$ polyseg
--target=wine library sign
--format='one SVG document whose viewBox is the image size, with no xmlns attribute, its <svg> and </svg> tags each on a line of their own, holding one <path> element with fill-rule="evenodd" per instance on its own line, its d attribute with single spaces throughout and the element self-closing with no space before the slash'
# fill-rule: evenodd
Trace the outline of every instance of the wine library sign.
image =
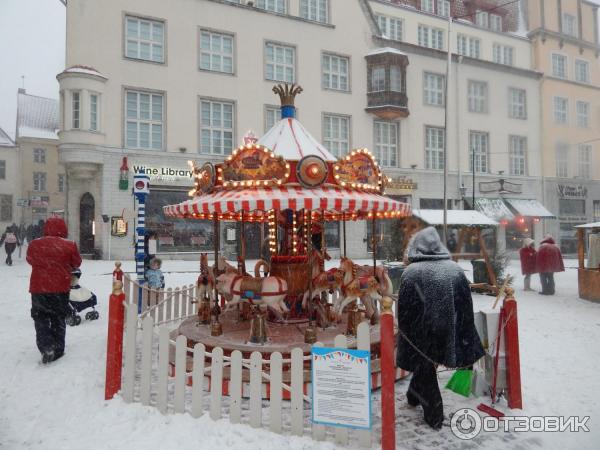
<svg viewBox="0 0 600 450">
<path fill-rule="evenodd" d="M 557 189 L 559 197 L 564 198 L 579 198 L 583 199 L 587 198 L 588 191 L 586 186 L 578 185 L 575 186 L 571 185 L 557 184 Z"/>
<path fill-rule="evenodd" d="M 151 182 L 161 182 L 190 181 L 192 177 L 192 171 L 188 169 L 184 169 L 169 167 L 157 167 L 145 165 L 132 165 L 133 172 L 137 173 L 142 171 L 149 176 Z"/>
</svg>

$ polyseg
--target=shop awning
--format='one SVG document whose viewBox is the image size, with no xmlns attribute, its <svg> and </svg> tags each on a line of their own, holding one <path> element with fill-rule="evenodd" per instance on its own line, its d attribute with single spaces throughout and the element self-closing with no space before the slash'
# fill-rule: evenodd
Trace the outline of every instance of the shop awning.
<svg viewBox="0 0 600 450">
<path fill-rule="evenodd" d="M 483 214 L 488 217 L 493 219 L 498 222 L 504 220 L 514 220 L 514 215 L 508 208 L 505 204 L 502 199 L 498 198 L 476 198 L 475 201 L 475 209 Z"/>
<path fill-rule="evenodd" d="M 595 222 L 591 223 L 584 224 L 578 225 L 577 225 L 573 228 L 580 228 L 589 229 L 596 228 L 600 228 L 600 222 Z"/>
<path fill-rule="evenodd" d="M 498 222 L 475 210 L 447 210 L 447 226 L 470 226 L 474 227 L 493 226 L 497 226 Z M 421 209 L 413 209 L 413 215 L 419 218 L 428 224 L 434 226 L 443 225 L 443 210 Z"/>
<path fill-rule="evenodd" d="M 507 204 L 512 208 L 521 216 L 526 217 L 551 218 L 555 218 L 555 215 L 546 209 L 538 200 L 532 199 L 504 199 Z"/>
<path fill-rule="evenodd" d="M 331 187 L 324 187 L 309 189 L 298 186 L 280 186 L 271 188 L 249 188 L 238 190 L 220 190 L 209 194 L 198 196 L 190 200 L 177 204 L 163 207 L 165 215 L 171 217 L 199 217 L 216 213 L 227 219 L 233 214 L 244 212 L 249 213 L 247 218 L 262 219 L 268 210 L 322 210 L 327 212 L 327 220 L 339 220 L 342 213 L 347 214 L 346 219 L 352 219 L 372 217 L 368 214 L 374 214 L 378 217 L 404 217 L 411 214 L 410 205 L 379 194 Z"/>
</svg>

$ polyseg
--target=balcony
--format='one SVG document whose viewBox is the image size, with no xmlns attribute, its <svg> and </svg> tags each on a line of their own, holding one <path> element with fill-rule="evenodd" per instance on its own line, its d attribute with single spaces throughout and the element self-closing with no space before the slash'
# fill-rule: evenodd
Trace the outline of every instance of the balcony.
<svg viewBox="0 0 600 450">
<path fill-rule="evenodd" d="M 393 120 L 399 118 L 404 118 L 409 115 L 407 95 L 403 92 L 397 92 L 387 90 L 389 91 L 371 92 L 367 92 L 367 106 L 366 111 L 372 113 L 378 117 L 385 120 Z"/>
<path fill-rule="evenodd" d="M 384 120 L 393 120 L 409 116 L 408 101 L 406 93 L 406 68 L 408 64 L 408 57 L 397 49 L 389 48 L 380 48 L 371 52 L 366 56 L 367 64 L 367 106 L 366 111 Z"/>
</svg>

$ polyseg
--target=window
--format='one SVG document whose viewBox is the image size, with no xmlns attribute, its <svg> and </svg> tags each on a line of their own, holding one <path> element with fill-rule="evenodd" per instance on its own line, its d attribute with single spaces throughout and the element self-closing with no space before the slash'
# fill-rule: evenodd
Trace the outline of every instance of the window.
<svg viewBox="0 0 600 450">
<path fill-rule="evenodd" d="M 493 44 L 493 62 L 506 65 L 513 65 L 514 57 L 514 49 L 511 47 L 499 44 Z"/>
<path fill-rule="evenodd" d="M 444 164 L 444 128 L 425 126 L 425 159 L 426 169 L 437 170 L 443 170 Z"/>
<path fill-rule="evenodd" d="M 449 17 L 451 12 L 450 7 L 450 1 L 448 0 L 438 0 L 438 14 L 443 17 Z"/>
<path fill-rule="evenodd" d="M 402 75 L 400 66 L 392 65 L 390 68 L 390 91 L 398 92 L 402 92 Z"/>
<path fill-rule="evenodd" d="M 511 175 L 523 176 L 526 175 L 527 138 L 520 136 L 509 136 L 509 148 L 510 170 Z"/>
<path fill-rule="evenodd" d="M 127 16 L 126 19 L 126 46 L 125 53 L 126 57 L 131 58 L 155 62 L 164 63 L 164 23 L 160 21 L 150 20 Z"/>
<path fill-rule="evenodd" d="M 423 25 L 418 25 L 418 44 L 421 46 L 442 50 L 443 48 L 443 36 L 444 32 L 442 29 L 434 28 Z"/>
<path fill-rule="evenodd" d="M 562 32 L 565 34 L 572 36 L 576 36 L 577 34 L 576 22 L 574 21 L 576 20 L 574 16 L 569 14 L 563 13 L 562 18 Z"/>
<path fill-rule="evenodd" d="M 348 153 L 350 148 L 349 139 L 350 117 L 344 116 L 325 114 L 323 117 L 323 144 L 332 154 L 338 158 L 344 156 Z"/>
<path fill-rule="evenodd" d="M 200 37 L 200 69 L 210 71 L 232 74 L 234 73 L 233 60 L 234 44 L 234 40 L 232 35 L 204 30 L 202 30 Z"/>
<path fill-rule="evenodd" d="M 554 97 L 554 122 L 558 124 L 566 124 L 568 121 L 568 99 L 561 97 Z"/>
<path fill-rule="evenodd" d="M 340 222 L 325 222 L 325 244 L 326 248 L 340 248 Z"/>
<path fill-rule="evenodd" d="M 480 58 L 480 53 L 481 43 L 480 39 L 463 35 L 458 33 L 457 38 L 457 48 L 458 54 L 474 58 Z"/>
<path fill-rule="evenodd" d="M 385 91 L 385 66 L 374 66 L 371 71 L 371 87 L 370 92 L 378 92 Z"/>
<path fill-rule="evenodd" d="M 205 100 L 202 100 L 201 103 L 200 119 L 201 123 L 201 153 L 221 155 L 230 154 L 233 147 L 234 118 L 233 120 L 234 103 Z"/>
<path fill-rule="evenodd" d="M 280 107 L 272 106 L 265 106 L 265 132 L 269 131 L 277 122 L 281 120 L 281 111 Z"/>
<path fill-rule="evenodd" d="M 502 21 L 502 17 L 498 15 L 494 14 L 490 14 L 490 28 L 495 31 L 501 31 L 503 30 Z"/>
<path fill-rule="evenodd" d="M 489 133 L 471 131 L 469 136 L 470 146 L 470 169 L 473 173 L 473 166 L 475 167 L 475 171 L 479 173 L 489 173 L 489 167 L 488 159 L 489 155 Z"/>
<path fill-rule="evenodd" d="M 0 180 L 6 179 L 6 161 L 4 160 L 0 160 Z"/>
<path fill-rule="evenodd" d="M 59 174 L 58 177 L 58 183 L 57 181 L 58 188 L 58 192 L 63 193 L 61 192 L 65 192 L 65 174 Z"/>
<path fill-rule="evenodd" d="M 424 74 L 424 104 L 429 105 L 440 106 L 444 106 L 444 92 L 445 76 L 426 72 Z"/>
<path fill-rule="evenodd" d="M 256 7 L 262 9 L 269 11 L 285 14 L 286 12 L 286 0 L 256 0 Z"/>
<path fill-rule="evenodd" d="M 385 38 L 397 41 L 403 41 L 403 32 L 404 24 L 402 19 L 398 19 L 386 16 L 378 15 L 377 20 L 380 30 L 380 31 L 384 38 Z"/>
<path fill-rule="evenodd" d="M 12 195 L 0 194 L 0 221 L 7 222 L 12 221 L 12 208 L 13 204 Z"/>
<path fill-rule="evenodd" d="M 98 94 L 90 94 L 90 131 L 98 131 Z"/>
<path fill-rule="evenodd" d="M 434 2 L 434 0 L 421 0 L 421 10 L 425 12 L 434 13 L 435 13 Z"/>
<path fill-rule="evenodd" d="M 595 221 L 599 221 L 600 219 L 600 200 L 593 200 L 593 217 Z"/>
<path fill-rule="evenodd" d="M 478 10 L 477 12 L 476 10 L 475 20 L 476 24 L 481 27 L 488 28 L 489 26 L 489 16 L 488 12 L 480 10 Z"/>
<path fill-rule="evenodd" d="M 555 157 L 556 165 L 556 176 L 562 178 L 568 178 L 568 145 L 560 143 L 556 147 L 556 153 Z"/>
<path fill-rule="evenodd" d="M 576 81 L 584 83 L 590 83 L 589 70 L 589 62 L 577 59 L 575 62 L 575 75 Z"/>
<path fill-rule="evenodd" d="M 33 175 L 33 190 L 37 192 L 45 192 L 46 190 L 46 173 L 44 172 L 34 172 Z"/>
<path fill-rule="evenodd" d="M 577 111 L 577 123 L 578 127 L 585 128 L 589 128 L 589 119 L 590 103 L 582 101 L 577 101 L 576 105 Z"/>
<path fill-rule="evenodd" d="M 481 113 L 486 113 L 488 109 L 488 87 L 486 82 L 472 81 L 468 81 L 468 106 L 470 112 Z"/>
<path fill-rule="evenodd" d="M 42 148 L 34 148 L 33 153 L 33 157 L 34 163 L 40 163 L 45 164 L 46 162 L 46 150 Z"/>
<path fill-rule="evenodd" d="M 375 155 L 376 159 L 382 166 L 389 167 L 396 167 L 398 164 L 397 156 L 398 150 L 398 131 L 396 123 L 392 122 L 374 121 Z"/>
<path fill-rule="evenodd" d="M 319 22 L 326 23 L 328 22 L 328 0 L 301 0 L 300 9 L 300 16 L 306 19 Z"/>
<path fill-rule="evenodd" d="M 126 146 L 130 148 L 150 149 L 154 149 L 158 150 L 163 149 L 163 128 L 164 124 L 163 115 L 163 95 L 154 93 L 126 90 Z"/>
<path fill-rule="evenodd" d="M 72 92 L 72 128 L 75 129 L 79 129 L 80 125 L 80 93 L 78 92 Z"/>
<path fill-rule="evenodd" d="M 291 83 L 295 81 L 295 48 L 268 42 L 265 45 L 266 66 L 265 67 L 265 76 L 267 80 L 274 81 L 290 82 Z"/>
<path fill-rule="evenodd" d="M 559 201 L 559 216 L 574 216 L 578 217 L 585 216 L 585 200 L 573 199 L 562 199 L 562 197 Z M 570 224 L 571 230 L 574 224 Z"/>
<path fill-rule="evenodd" d="M 580 178 L 585 179 L 590 179 L 591 175 L 592 159 L 592 146 L 589 144 L 580 144 L 578 148 L 578 174 Z"/>
<path fill-rule="evenodd" d="M 349 80 L 348 76 L 349 72 L 349 58 L 326 54 L 322 54 L 322 68 L 323 72 L 322 76 L 323 88 L 344 91 L 349 91 Z"/>
<path fill-rule="evenodd" d="M 523 89 L 509 88 L 509 117 L 519 119 L 527 119 L 527 112 L 526 91 Z"/>
<path fill-rule="evenodd" d="M 556 54 L 552 54 L 552 70 L 553 76 L 565 79 L 567 78 L 567 57 L 563 55 Z"/>
</svg>

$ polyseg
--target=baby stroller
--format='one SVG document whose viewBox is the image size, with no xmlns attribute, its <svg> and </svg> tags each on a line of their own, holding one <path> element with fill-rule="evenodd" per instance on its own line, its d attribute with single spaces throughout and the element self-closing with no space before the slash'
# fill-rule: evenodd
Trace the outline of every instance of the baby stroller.
<svg viewBox="0 0 600 450">
<path fill-rule="evenodd" d="M 97 320 L 99 317 L 99 313 L 94 309 L 97 304 L 97 299 L 94 293 L 79 285 L 79 279 L 81 276 L 81 269 L 74 269 L 72 272 L 69 302 L 71 313 L 66 319 L 67 324 L 71 326 L 78 326 L 81 322 L 81 317 L 76 313 L 78 313 L 88 308 L 92 308 L 92 311 L 88 311 L 85 315 L 85 320 Z"/>
</svg>

